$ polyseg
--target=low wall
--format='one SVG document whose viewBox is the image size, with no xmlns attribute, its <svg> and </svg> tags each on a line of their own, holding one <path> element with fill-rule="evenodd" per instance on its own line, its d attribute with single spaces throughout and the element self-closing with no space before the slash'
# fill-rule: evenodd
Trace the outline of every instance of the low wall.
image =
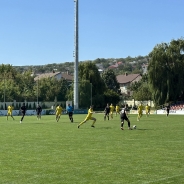
<svg viewBox="0 0 184 184">
<path fill-rule="evenodd" d="M 26 113 L 26 115 L 36 115 L 36 111 L 34 110 L 27 110 Z M 13 110 L 12 112 L 13 114 L 11 115 L 16 116 L 21 115 L 19 110 Z M 7 110 L 0 110 L 0 116 L 4 116 L 7 115 Z M 46 110 L 43 109 L 42 111 L 42 115 L 45 115 L 46 114 Z"/>
<path fill-rule="evenodd" d="M 169 113 L 171 115 L 184 115 L 184 110 L 170 110 Z M 157 114 L 161 115 L 166 114 L 166 110 L 157 110 Z"/>
<path fill-rule="evenodd" d="M 14 109 L 20 109 L 20 108 L 23 104 L 24 102 L 27 106 L 27 107 L 31 109 L 31 108 L 35 109 L 37 105 L 37 102 L 26 102 L 28 101 L 20 102 L 16 102 L 15 100 L 12 102 L 0 102 L 0 109 L 4 110 L 5 109 L 10 105 L 13 105 Z M 39 102 L 39 103 L 42 107 L 44 104 L 44 108 L 54 108 L 54 110 L 59 103 L 63 108 L 66 108 L 66 101 L 57 101 L 59 102 L 54 101 L 52 102 Z"/>
<path fill-rule="evenodd" d="M 184 115 L 184 110 L 170 110 L 170 115 Z M 150 113 L 151 114 L 165 115 L 166 113 L 166 111 L 164 110 L 151 110 Z M 42 115 L 51 115 L 55 114 L 55 110 L 47 110 L 43 109 L 42 111 Z M 75 109 L 74 114 L 87 114 L 87 109 L 80 109 L 82 110 L 78 109 L 80 110 L 76 110 Z M 36 115 L 36 111 L 34 110 L 27 110 L 26 113 L 26 115 Z M 6 116 L 7 114 L 7 110 L 0 110 L 0 116 Z M 19 111 L 20 110 L 13 110 L 13 116 L 16 116 L 21 115 Z M 130 114 L 138 114 L 137 110 L 130 110 Z M 146 114 L 145 111 L 146 110 L 143 110 L 143 114 Z M 65 110 L 64 112 L 63 110 L 63 114 L 66 114 Z M 104 113 L 103 111 L 102 113 Z"/>
<path fill-rule="evenodd" d="M 161 110 L 151 110 L 150 113 L 151 114 L 165 115 L 166 114 L 166 110 L 165 110 L 159 109 Z M 170 110 L 169 114 L 172 115 L 184 115 L 184 110 Z M 138 114 L 137 110 L 130 110 L 130 114 Z M 143 114 L 146 114 L 145 110 L 143 110 Z"/>
<path fill-rule="evenodd" d="M 144 106 L 148 105 L 147 104 L 151 107 L 154 107 L 154 105 L 153 101 L 140 101 L 142 102 L 138 101 L 130 100 L 126 100 L 123 102 L 129 105 L 127 106 L 132 106 L 136 105 L 137 107 L 141 102 L 143 105 Z"/>
<path fill-rule="evenodd" d="M 50 110 L 42 109 L 42 115 L 53 115 L 55 114 L 55 110 L 49 109 Z M 74 110 L 74 114 L 87 114 L 87 109 L 77 109 L 79 110 Z M 26 113 L 26 115 L 31 115 L 29 116 L 33 115 L 36 115 L 36 111 L 34 110 L 27 110 Z M 12 113 L 13 116 L 17 116 L 21 115 L 19 110 L 14 110 L 12 111 L 13 115 Z M 7 114 L 7 110 L 0 110 L 0 116 L 6 116 Z M 66 111 L 63 111 L 62 115 L 63 114 L 67 114 Z"/>
<path fill-rule="evenodd" d="M 73 113 L 76 114 L 87 114 L 88 110 L 87 112 L 87 109 L 76 109 L 78 110 L 74 110 Z M 55 114 L 55 110 L 46 110 L 46 115 L 51 115 Z M 67 114 L 66 111 L 63 111 L 62 114 Z"/>
<path fill-rule="evenodd" d="M 130 114 L 138 114 L 138 111 L 136 110 L 130 110 Z M 151 110 L 150 113 L 151 114 L 156 114 L 156 111 L 155 110 Z M 146 112 L 147 111 L 143 110 L 143 114 L 146 114 Z"/>
</svg>

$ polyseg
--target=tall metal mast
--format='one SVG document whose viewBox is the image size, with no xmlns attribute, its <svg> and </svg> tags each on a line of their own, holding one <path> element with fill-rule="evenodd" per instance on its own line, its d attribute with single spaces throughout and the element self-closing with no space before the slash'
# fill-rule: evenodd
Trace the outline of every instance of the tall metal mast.
<svg viewBox="0 0 184 184">
<path fill-rule="evenodd" d="M 75 59 L 74 66 L 74 109 L 78 109 L 78 0 L 74 0 L 75 6 L 75 26 L 74 41 L 74 45 L 75 49 L 74 54 Z"/>
</svg>

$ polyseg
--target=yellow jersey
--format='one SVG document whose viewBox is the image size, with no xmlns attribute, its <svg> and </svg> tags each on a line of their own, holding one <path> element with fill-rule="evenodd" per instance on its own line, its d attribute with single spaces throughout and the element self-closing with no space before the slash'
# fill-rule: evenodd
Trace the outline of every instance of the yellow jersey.
<svg viewBox="0 0 184 184">
<path fill-rule="evenodd" d="M 113 112 L 115 108 L 114 107 L 113 105 L 110 105 L 110 112 Z"/>
<path fill-rule="evenodd" d="M 93 109 L 91 107 L 88 111 L 88 113 L 86 117 L 87 118 L 91 118 L 93 113 Z"/>
<path fill-rule="evenodd" d="M 145 109 L 148 113 L 149 107 L 149 106 L 145 106 Z"/>
<path fill-rule="evenodd" d="M 143 107 L 141 104 L 138 108 L 138 112 L 141 113 L 142 113 Z"/>
<path fill-rule="evenodd" d="M 57 114 L 61 114 L 61 113 L 63 110 L 61 106 L 57 106 L 56 111 Z"/>
<path fill-rule="evenodd" d="M 118 105 L 117 105 L 115 109 L 116 109 L 116 112 L 119 112 L 120 108 Z"/>
<path fill-rule="evenodd" d="M 150 111 L 151 107 L 149 105 L 148 107 L 148 111 Z"/>
<path fill-rule="evenodd" d="M 8 108 L 8 113 L 11 113 L 13 111 L 13 107 L 12 106 L 8 106 L 7 110 Z"/>
</svg>

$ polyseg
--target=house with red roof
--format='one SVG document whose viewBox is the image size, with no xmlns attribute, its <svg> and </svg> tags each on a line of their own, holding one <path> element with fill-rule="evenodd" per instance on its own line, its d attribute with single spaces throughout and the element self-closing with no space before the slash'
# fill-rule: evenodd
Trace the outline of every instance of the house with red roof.
<svg viewBox="0 0 184 184">
<path fill-rule="evenodd" d="M 114 64 L 109 66 L 108 69 L 117 69 L 121 64 L 122 66 L 122 62 L 117 62 Z"/>
<path fill-rule="evenodd" d="M 142 76 L 139 74 L 132 74 L 124 73 L 126 74 L 118 75 L 117 74 L 116 78 L 120 86 L 121 92 L 123 94 L 131 95 L 130 94 L 131 91 L 128 90 L 128 87 L 133 83 L 137 81 L 137 83 L 140 79 L 141 81 Z"/>
</svg>

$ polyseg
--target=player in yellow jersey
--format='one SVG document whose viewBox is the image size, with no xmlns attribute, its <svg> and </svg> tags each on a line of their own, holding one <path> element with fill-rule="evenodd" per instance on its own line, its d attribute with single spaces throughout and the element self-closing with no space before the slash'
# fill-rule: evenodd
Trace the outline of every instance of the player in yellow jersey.
<svg viewBox="0 0 184 184">
<path fill-rule="evenodd" d="M 93 122 L 91 126 L 92 127 L 94 128 L 95 126 L 94 125 L 96 121 L 96 118 L 92 117 L 93 112 L 94 114 L 93 107 L 94 106 L 90 106 L 90 109 L 89 107 L 88 113 L 85 119 L 83 119 L 85 120 L 81 122 L 78 126 L 79 129 L 81 125 L 85 123 L 85 122 L 89 120 L 93 120 Z"/>
<path fill-rule="evenodd" d="M 110 106 L 110 115 L 111 119 L 113 119 L 113 115 L 115 108 L 112 103 Z"/>
<path fill-rule="evenodd" d="M 147 118 L 149 115 L 149 109 L 150 109 L 148 105 L 148 103 L 145 107 L 146 114 Z"/>
<path fill-rule="evenodd" d="M 8 116 L 11 116 L 14 121 L 14 118 L 12 114 L 13 108 L 13 106 L 9 105 L 7 109 L 7 119 L 8 121 Z"/>
<path fill-rule="evenodd" d="M 58 122 L 60 118 L 61 114 L 63 110 L 63 109 L 59 104 L 56 108 L 56 121 Z"/>
<path fill-rule="evenodd" d="M 139 121 L 142 116 L 143 106 L 141 103 L 138 107 L 138 112 L 137 121 Z"/>
<path fill-rule="evenodd" d="M 120 108 L 118 104 L 117 104 L 115 108 L 116 114 L 117 117 L 117 114 L 120 114 Z"/>
</svg>

